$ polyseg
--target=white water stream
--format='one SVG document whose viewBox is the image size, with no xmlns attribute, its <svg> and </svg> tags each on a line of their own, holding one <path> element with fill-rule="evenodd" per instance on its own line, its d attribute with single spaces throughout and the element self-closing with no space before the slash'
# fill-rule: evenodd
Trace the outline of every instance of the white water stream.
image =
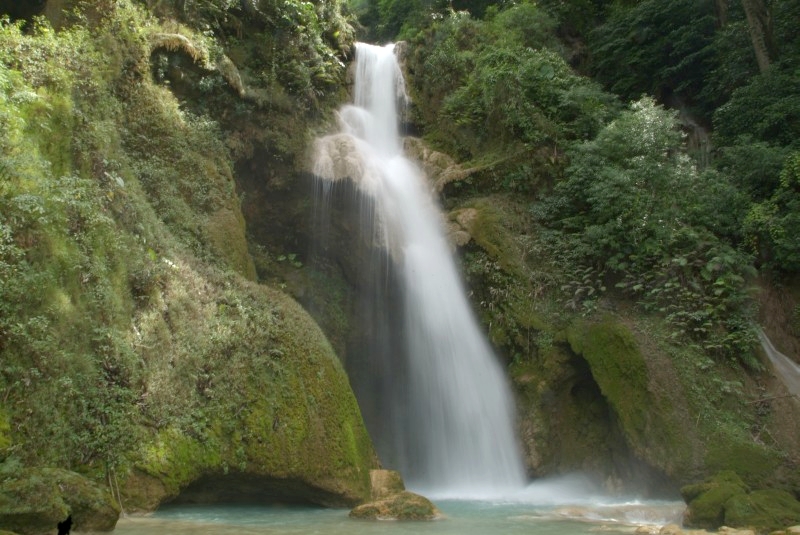
<svg viewBox="0 0 800 535">
<path fill-rule="evenodd" d="M 800 365 L 776 349 L 770 340 L 760 327 L 757 332 L 763 349 L 772 364 L 776 374 L 786 387 L 789 392 L 795 399 L 800 400 Z"/>
<path fill-rule="evenodd" d="M 402 285 L 402 324 L 393 326 L 404 338 L 399 358 L 405 359 L 402 377 L 375 378 L 384 381 L 405 381 L 386 390 L 395 392 L 389 403 L 403 405 L 400 418 L 388 415 L 384 418 L 398 420 L 390 452 L 379 452 L 387 466 L 402 471 L 408 487 L 432 497 L 487 498 L 511 495 L 524 487 L 525 475 L 514 431 L 514 406 L 503 370 L 484 337 L 469 305 L 445 236 L 439 210 L 424 176 L 403 154 L 398 128 L 398 107 L 405 99 L 404 82 L 392 46 L 382 47 L 359 43 L 356 49 L 355 103 L 339 110 L 341 132 L 317 140 L 315 174 L 327 184 L 321 189 L 328 194 L 338 181 L 352 180 L 362 200 L 356 204 L 369 213 L 360 216 L 362 234 L 383 248 Z"/>
</svg>

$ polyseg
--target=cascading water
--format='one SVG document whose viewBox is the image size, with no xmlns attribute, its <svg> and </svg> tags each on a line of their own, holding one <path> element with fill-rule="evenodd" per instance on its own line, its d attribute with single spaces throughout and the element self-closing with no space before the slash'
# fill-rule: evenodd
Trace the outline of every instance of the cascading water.
<svg viewBox="0 0 800 535">
<path fill-rule="evenodd" d="M 372 321 L 384 316 L 391 325 L 368 350 L 379 375 L 371 379 L 380 385 L 361 389 L 371 392 L 371 399 L 360 399 L 368 425 L 384 462 L 402 472 L 409 487 L 432 496 L 474 498 L 497 497 L 523 489 L 526 480 L 514 432 L 514 408 L 504 373 L 483 336 L 467 300 L 443 230 L 440 213 L 425 180 L 416 166 L 404 157 L 398 129 L 398 103 L 405 99 L 404 81 L 392 45 L 381 47 L 358 43 L 356 49 L 355 103 L 339 110 L 341 132 L 316 141 L 316 171 L 323 199 L 317 204 L 327 207 L 336 182 L 354 184 L 362 235 L 383 253 L 371 256 L 374 266 L 361 274 L 374 281 L 363 286 L 380 290 L 396 280 L 401 296 L 389 302 L 367 298 L 373 307 L 402 306 L 402 313 L 376 310 L 365 315 Z M 401 360 L 396 362 L 377 362 L 388 358 Z"/>
<path fill-rule="evenodd" d="M 758 328 L 757 332 L 762 346 L 774 369 L 780 380 L 783 382 L 790 394 L 800 401 L 800 366 L 784 354 L 777 350 L 761 328 Z"/>
</svg>

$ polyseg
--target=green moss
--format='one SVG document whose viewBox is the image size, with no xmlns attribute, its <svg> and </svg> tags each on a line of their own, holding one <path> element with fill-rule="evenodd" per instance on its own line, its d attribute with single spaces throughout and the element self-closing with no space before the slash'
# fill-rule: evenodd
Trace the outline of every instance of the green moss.
<svg viewBox="0 0 800 535">
<path fill-rule="evenodd" d="M 681 488 L 681 494 L 684 500 L 687 504 L 692 502 L 703 494 L 721 485 L 738 489 L 738 492 L 745 493 L 749 491 L 749 488 L 735 472 L 730 470 L 726 470 L 716 474 L 716 475 L 701 483 L 686 485 Z"/>
<path fill-rule="evenodd" d="M 523 256 L 516 243 L 512 232 L 507 227 L 509 214 L 501 209 L 496 198 L 482 198 L 470 202 L 465 206 L 476 209 L 476 218 L 469 223 L 467 230 L 478 245 L 493 259 L 499 263 L 503 270 L 514 277 L 523 277 L 525 272 L 522 262 Z"/>
<path fill-rule="evenodd" d="M 369 471 L 374 465 L 374 453 L 357 405 L 340 363 L 323 335 L 304 310 L 285 294 L 229 277 L 223 306 L 215 298 L 193 303 L 183 311 L 173 313 L 171 321 L 176 326 L 192 320 L 195 336 L 211 342 L 194 347 L 195 354 L 178 357 L 185 362 L 172 366 L 154 361 L 152 381 L 164 373 L 176 374 L 169 383 L 186 384 L 185 374 L 195 378 L 195 385 L 173 397 L 154 398 L 148 411 L 175 422 L 168 432 L 162 431 L 144 447 L 139 468 L 162 482 L 166 496 L 173 496 L 202 475 L 244 472 L 269 478 L 297 481 L 326 494 L 328 500 L 347 505 L 364 500 L 369 495 Z"/>
<path fill-rule="evenodd" d="M 69 509 L 54 483 L 36 475 L 32 475 L 22 480 L 4 481 L 0 491 L 0 524 L 5 528 L 24 534 L 44 533 L 51 530 L 69 515 Z"/>
<path fill-rule="evenodd" d="M 589 364 L 594 378 L 608 402 L 614 409 L 626 434 L 639 443 L 644 440 L 653 407 L 653 401 L 648 391 L 648 373 L 644 360 L 632 335 L 623 325 L 609 321 L 597 324 L 580 323 L 568 330 L 568 340 L 573 351 L 583 356 Z"/>
<path fill-rule="evenodd" d="M 0 462 L 4 461 L 6 454 L 5 449 L 9 447 L 12 442 L 10 434 L 10 425 L 7 413 L 0 406 Z"/>
<path fill-rule="evenodd" d="M 749 488 L 735 472 L 728 470 L 717 474 L 702 483 L 684 486 L 681 490 L 682 495 L 688 506 L 683 523 L 689 527 L 716 529 L 724 525 L 737 528 L 750 528 L 760 532 L 769 532 L 800 523 L 800 503 L 788 492 L 774 489 L 756 490 L 750 492 Z"/>
<path fill-rule="evenodd" d="M 728 436 L 729 437 L 717 436 L 712 438 L 707 450 L 705 462 L 709 471 L 730 470 L 737 474 L 752 487 L 761 487 L 770 483 L 772 477 L 781 462 L 778 452 L 768 448 L 763 445 L 754 443 L 746 437 Z"/>
<path fill-rule="evenodd" d="M 212 248 L 221 258 L 225 259 L 227 265 L 243 276 L 251 280 L 256 278 L 255 266 L 252 259 L 249 255 L 245 229 L 245 221 L 238 206 L 234 209 L 221 209 L 211 215 L 208 222 L 209 236 Z"/>
<path fill-rule="evenodd" d="M 726 503 L 732 498 L 739 496 L 745 496 L 744 492 L 739 486 L 728 483 L 720 483 L 714 485 L 700 495 L 689 504 L 689 510 L 684 519 L 684 523 L 688 526 L 707 529 L 716 529 L 723 525 L 725 520 Z"/>
<path fill-rule="evenodd" d="M 196 479 L 207 469 L 220 466 L 222 458 L 216 443 L 210 440 L 202 442 L 187 436 L 177 429 L 171 428 L 159 432 L 154 438 L 143 444 L 141 461 L 137 464 L 139 468 L 162 482 L 169 496 L 176 496 L 181 489 Z"/>
<path fill-rule="evenodd" d="M 686 433 L 682 416 L 674 411 L 670 397 L 651 388 L 651 379 L 647 364 L 631 331 L 625 326 L 608 317 L 600 322 L 577 321 L 566 331 L 566 337 L 573 352 L 583 357 L 588 364 L 593 378 L 614 415 L 618 425 L 631 449 L 636 456 L 678 481 L 687 480 L 694 471 L 693 437 Z"/>
<path fill-rule="evenodd" d="M 754 491 L 747 495 L 735 495 L 725 503 L 724 525 L 735 527 L 749 527 L 761 532 L 769 532 L 800 524 L 800 502 L 786 491 L 772 489 Z"/>
</svg>

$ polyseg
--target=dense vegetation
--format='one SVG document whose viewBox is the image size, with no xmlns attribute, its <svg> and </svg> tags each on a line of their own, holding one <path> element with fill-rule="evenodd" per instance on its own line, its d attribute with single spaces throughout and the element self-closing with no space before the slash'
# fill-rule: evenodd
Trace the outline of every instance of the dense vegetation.
<svg viewBox="0 0 800 535">
<path fill-rule="evenodd" d="M 365 489 L 373 452 L 344 374 L 329 345 L 313 323 L 287 295 L 252 283 L 256 276 L 234 178 L 234 161 L 261 150 L 288 161 L 301 151 L 311 124 L 324 116 L 342 84 L 345 52 L 352 36 L 336 2 L 252 2 L 253 13 L 245 12 L 238 2 L 156 2 L 159 18 L 141 2 L 70 2 L 49 19 L 30 11 L 17 21 L 0 15 L 0 469 L 6 482 L 26 467 L 53 466 L 78 471 L 111 487 L 123 507 L 154 507 L 165 495 L 135 496 L 136 489 L 123 483 L 136 472 L 163 479 L 161 488 L 173 495 L 202 473 L 244 469 L 330 483 L 326 492 L 350 494 L 344 501 L 357 501 Z"/>
</svg>

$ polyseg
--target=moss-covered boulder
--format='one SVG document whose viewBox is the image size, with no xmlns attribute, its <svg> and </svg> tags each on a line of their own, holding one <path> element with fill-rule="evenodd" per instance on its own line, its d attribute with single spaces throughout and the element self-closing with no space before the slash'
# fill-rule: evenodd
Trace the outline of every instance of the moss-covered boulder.
<svg viewBox="0 0 800 535">
<path fill-rule="evenodd" d="M 759 532 L 768 532 L 785 528 L 800 523 L 800 502 L 788 492 L 776 489 L 750 490 L 738 475 L 731 471 L 724 471 L 701 483 L 685 486 L 680 490 L 688 506 L 684 516 L 684 524 L 689 527 L 709 529 L 717 529 L 723 526 L 752 529 Z"/>
<path fill-rule="evenodd" d="M 350 518 L 380 520 L 430 520 L 440 517 L 441 514 L 432 502 L 425 497 L 405 490 L 405 486 L 402 477 L 399 472 L 393 470 L 377 469 L 370 472 L 371 488 L 371 501 L 355 507 L 350 513 Z"/>
<path fill-rule="evenodd" d="M 724 471 L 701 483 L 684 486 L 681 490 L 682 497 L 688 506 L 684 515 L 684 522 L 685 526 L 707 529 L 716 529 L 725 524 L 726 516 L 726 502 L 736 496 L 745 496 L 749 489 L 746 485 L 734 472 Z"/>
<path fill-rule="evenodd" d="M 725 504 L 725 525 L 754 528 L 762 533 L 785 528 L 797 524 L 800 520 L 800 502 L 792 495 L 785 491 L 774 489 L 757 490 L 745 495 L 738 494 L 730 498 Z"/>
<path fill-rule="evenodd" d="M 257 478 L 274 492 L 262 499 L 315 502 L 326 505 L 351 506 L 370 498 L 369 472 L 375 465 L 375 454 L 345 372 L 324 335 L 306 312 L 286 294 L 233 276 L 223 277 L 176 262 L 161 297 L 166 311 L 140 318 L 137 328 L 144 345 L 152 348 L 144 355 L 148 368 L 144 378 L 148 396 L 145 411 L 150 421 L 166 423 L 159 429 L 147 429 L 138 445 L 134 469 L 122 484 L 123 504 L 126 509 L 150 510 L 175 497 L 196 481 L 226 477 Z M 185 339 L 190 331 L 193 342 Z"/>
<path fill-rule="evenodd" d="M 48 534 L 54 532 L 59 523 L 71 517 L 73 529 L 77 531 L 113 531 L 121 511 L 107 490 L 79 474 L 60 469 L 43 468 L 23 470 L 5 479 L 0 485 L 0 529 L 5 529 L 24 535 Z"/>
<path fill-rule="evenodd" d="M 397 520 L 434 520 L 442 515 L 431 501 L 422 496 L 408 491 L 402 491 L 379 500 L 361 505 L 353 509 L 350 513 L 350 517 L 358 519 Z"/>
</svg>

